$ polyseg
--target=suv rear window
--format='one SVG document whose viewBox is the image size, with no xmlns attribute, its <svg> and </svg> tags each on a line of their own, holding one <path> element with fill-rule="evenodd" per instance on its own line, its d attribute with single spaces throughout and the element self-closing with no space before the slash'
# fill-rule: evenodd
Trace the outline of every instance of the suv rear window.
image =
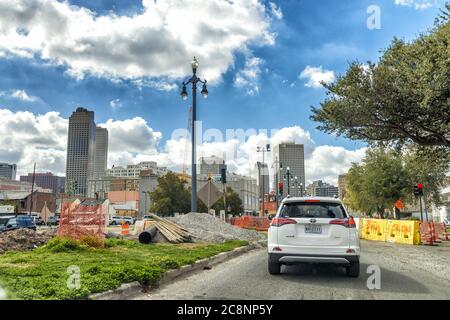
<svg viewBox="0 0 450 320">
<path fill-rule="evenodd" d="M 347 217 L 344 209 L 342 205 L 338 203 L 324 202 L 300 202 L 298 203 L 288 203 L 284 204 L 281 210 L 280 215 L 281 217 L 292 218 L 319 218 L 342 219 Z"/>
</svg>

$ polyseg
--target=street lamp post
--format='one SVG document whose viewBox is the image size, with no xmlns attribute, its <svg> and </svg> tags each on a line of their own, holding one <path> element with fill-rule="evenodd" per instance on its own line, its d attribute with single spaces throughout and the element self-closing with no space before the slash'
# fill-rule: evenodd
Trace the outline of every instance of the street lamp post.
<svg viewBox="0 0 450 320">
<path fill-rule="evenodd" d="M 191 138 L 192 142 L 192 183 L 191 206 L 191 212 L 197 212 L 197 182 L 196 159 L 196 108 L 197 84 L 199 83 L 203 84 L 201 94 L 206 99 L 208 95 L 207 84 L 207 80 L 202 80 L 196 75 L 199 64 L 195 56 L 191 65 L 192 66 L 193 76 L 188 80 L 183 82 L 181 95 L 183 100 L 187 100 L 188 96 L 186 85 L 191 84 L 192 86 L 192 134 Z"/>
<path fill-rule="evenodd" d="M 266 146 L 262 147 L 261 146 L 257 146 L 257 153 L 262 152 L 263 156 L 262 169 L 263 167 L 262 182 L 262 214 L 260 215 L 264 216 L 265 212 L 264 197 L 265 199 L 265 176 L 264 172 L 265 156 L 265 152 L 270 152 L 270 144 L 266 144 Z"/>
<path fill-rule="evenodd" d="M 276 207 L 278 211 L 279 202 L 279 198 L 283 195 L 280 195 L 279 190 L 279 172 L 282 166 L 278 159 L 278 157 L 275 157 L 275 161 L 272 165 L 275 171 L 275 180 L 276 198 Z"/>
<path fill-rule="evenodd" d="M 290 172 L 290 168 L 289 165 L 286 169 L 287 186 L 287 195 L 290 195 L 290 176 L 291 176 Z"/>
<path fill-rule="evenodd" d="M 298 182 L 298 178 L 296 175 L 294 178 L 295 192 L 295 196 L 299 196 L 298 188 L 299 184 Z"/>
</svg>

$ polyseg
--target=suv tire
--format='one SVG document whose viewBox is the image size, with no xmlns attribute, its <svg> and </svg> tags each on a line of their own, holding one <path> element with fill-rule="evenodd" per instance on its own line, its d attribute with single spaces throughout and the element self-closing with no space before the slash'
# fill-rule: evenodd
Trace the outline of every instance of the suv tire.
<svg viewBox="0 0 450 320">
<path fill-rule="evenodd" d="M 360 263 L 358 262 L 353 262 L 348 266 L 346 268 L 347 276 L 352 277 L 359 277 L 360 271 Z"/>
<path fill-rule="evenodd" d="M 270 262 L 269 260 L 268 265 L 268 270 L 270 274 L 275 275 L 280 274 L 281 270 L 281 264 L 276 262 Z"/>
</svg>

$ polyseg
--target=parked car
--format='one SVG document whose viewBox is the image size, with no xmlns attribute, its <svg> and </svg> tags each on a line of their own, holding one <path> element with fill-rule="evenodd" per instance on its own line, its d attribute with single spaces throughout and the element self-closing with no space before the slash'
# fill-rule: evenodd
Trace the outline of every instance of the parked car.
<svg viewBox="0 0 450 320">
<path fill-rule="evenodd" d="M 3 225 L 2 232 L 10 231 L 23 228 L 27 228 L 29 229 L 36 230 L 36 225 L 33 218 L 29 216 L 16 216 L 11 218 Z"/>
<path fill-rule="evenodd" d="M 349 277 L 358 277 L 360 272 L 359 258 L 360 254 L 360 244 L 355 221 L 346 211 L 340 199 L 321 197 L 308 197 L 296 198 L 287 197 L 282 202 L 277 214 L 269 217 L 271 223 L 268 233 L 268 269 L 270 274 L 280 274 L 281 265 L 286 265 L 306 263 L 324 263 L 333 264 L 345 267 Z"/>
<path fill-rule="evenodd" d="M 443 221 L 447 228 L 449 228 L 450 226 L 450 218 L 449 217 L 445 217 Z"/>
<path fill-rule="evenodd" d="M 39 215 L 35 214 L 31 214 L 31 216 L 30 216 L 33 220 L 34 224 L 39 226 L 41 225 L 45 225 L 45 222 Z"/>
<path fill-rule="evenodd" d="M 127 224 L 132 225 L 135 223 L 135 219 L 133 217 L 127 216 L 112 216 L 110 220 L 110 225 L 118 225 Z"/>
<path fill-rule="evenodd" d="M 58 216 L 50 216 L 47 221 L 47 225 L 51 226 L 53 225 L 57 225 L 55 226 L 59 225 L 60 219 Z"/>
<path fill-rule="evenodd" d="M 144 222 L 145 221 L 153 220 L 153 218 L 149 215 L 144 215 L 143 218 Z"/>
</svg>

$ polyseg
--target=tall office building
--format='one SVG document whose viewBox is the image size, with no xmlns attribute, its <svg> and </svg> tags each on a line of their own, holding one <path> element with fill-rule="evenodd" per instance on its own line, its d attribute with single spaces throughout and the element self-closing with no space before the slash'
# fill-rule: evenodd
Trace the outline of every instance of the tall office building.
<svg viewBox="0 0 450 320">
<path fill-rule="evenodd" d="M 106 128 L 96 127 L 95 144 L 95 151 L 94 174 L 94 179 L 96 179 L 104 176 L 107 168 L 108 148 L 108 131 Z"/>
<path fill-rule="evenodd" d="M 66 192 L 78 195 L 86 195 L 88 179 L 93 177 L 94 172 L 95 150 L 95 142 L 96 126 L 94 120 L 94 112 L 83 108 L 77 108 L 75 112 L 73 112 L 69 119 L 68 140 L 66 167 Z"/>
<path fill-rule="evenodd" d="M 17 168 L 16 164 L 0 163 L 0 178 L 3 178 L 11 180 L 16 180 L 16 174 Z"/>
<path fill-rule="evenodd" d="M 47 189 L 51 189 L 55 193 L 64 193 L 64 187 L 65 177 L 61 177 L 53 175 L 50 171 L 46 173 L 35 173 L 34 178 L 35 188 L 36 186 Z M 26 182 L 33 183 L 33 173 L 28 173 L 28 176 L 20 176 L 20 182 Z"/>
<path fill-rule="evenodd" d="M 270 182 L 269 171 L 267 163 L 257 162 L 257 168 L 258 176 L 257 183 L 259 187 L 259 193 L 261 196 L 269 193 L 270 189 Z"/>
<path fill-rule="evenodd" d="M 275 184 L 275 188 L 278 188 L 278 184 L 281 180 L 283 183 L 283 199 L 288 193 L 287 169 L 289 166 L 289 175 L 290 179 L 289 184 L 291 195 L 297 195 L 294 193 L 302 194 L 305 189 L 305 169 L 304 146 L 303 144 L 287 143 L 282 143 L 274 147 L 273 152 L 275 167 L 275 175 L 278 171 L 278 182 L 274 179 Z M 296 176 L 298 180 L 294 180 Z"/>
<path fill-rule="evenodd" d="M 198 171 L 200 175 L 219 175 L 221 172 L 221 170 L 224 160 L 220 158 L 215 156 L 210 156 L 212 157 L 201 157 L 198 165 L 199 169 Z"/>
</svg>

